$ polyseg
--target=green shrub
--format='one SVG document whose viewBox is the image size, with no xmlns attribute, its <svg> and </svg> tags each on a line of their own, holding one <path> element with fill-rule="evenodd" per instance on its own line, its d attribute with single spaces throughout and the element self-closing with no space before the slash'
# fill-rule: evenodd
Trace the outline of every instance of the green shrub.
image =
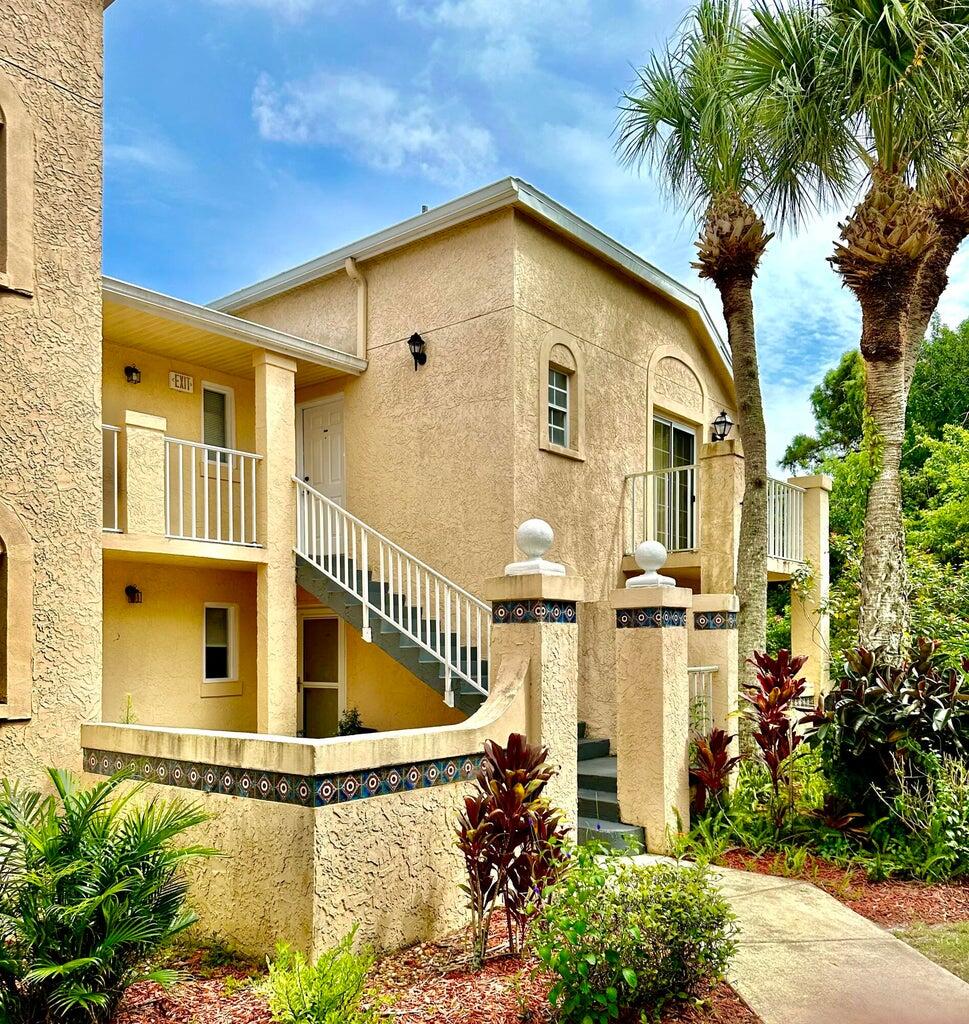
<svg viewBox="0 0 969 1024">
<path fill-rule="evenodd" d="M 174 980 L 174 971 L 142 971 L 147 960 L 165 943 L 197 920 L 185 907 L 186 884 L 180 870 L 187 859 L 212 853 L 197 846 L 176 846 L 176 839 L 208 817 L 198 806 L 177 801 L 135 800 L 143 785 L 127 785 L 123 774 L 84 790 L 72 774 L 49 770 L 57 794 L 49 797 L 4 783 L 0 795 L 0 1019 L 7 1024 L 96 1024 L 110 1020 L 128 985 L 145 978 L 165 983 Z"/>
<path fill-rule="evenodd" d="M 548 996 L 565 1021 L 600 1024 L 616 1019 L 624 1008 L 657 1015 L 668 1002 L 699 996 L 708 985 L 722 978 L 735 947 L 733 918 L 724 899 L 714 890 L 703 868 L 682 868 L 671 865 L 637 866 L 623 858 L 606 856 L 594 848 L 579 846 L 571 856 L 571 867 L 547 892 L 534 921 L 529 942 L 540 962 L 558 977 Z"/>
<path fill-rule="evenodd" d="M 270 1009 L 273 1019 L 281 1024 L 375 1024 L 380 1018 L 380 1004 L 366 988 L 367 976 L 374 963 L 374 953 L 368 948 L 354 952 L 355 929 L 335 947 L 324 952 L 314 964 L 309 963 L 303 955 L 284 944 L 278 945 L 275 959 L 269 962 L 268 992 Z"/>
</svg>

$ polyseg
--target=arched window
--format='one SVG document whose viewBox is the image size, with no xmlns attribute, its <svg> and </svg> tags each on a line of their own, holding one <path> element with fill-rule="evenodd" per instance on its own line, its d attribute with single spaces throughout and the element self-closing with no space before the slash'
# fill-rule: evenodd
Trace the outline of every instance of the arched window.
<svg viewBox="0 0 969 1024">
<path fill-rule="evenodd" d="M 33 544 L 24 526 L 12 510 L 0 504 L 0 721 L 30 718 L 31 708 L 33 629 Z"/>
<path fill-rule="evenodd" d="M 581 351 L 575 339 L 557 329 L 549 332 L 542 345 L 540 361 L 539 398 L 539 445 L 541 449 L 578 460 L 584 459 L 584 369 Z"/>
<path fill-rule="evenodd" d="M 0 289 L 28 294 L 33 292 L 33 203 L 34 197 L 33 136 L 25 108 L 12 82 L 0 72 Z"/>
</svg>

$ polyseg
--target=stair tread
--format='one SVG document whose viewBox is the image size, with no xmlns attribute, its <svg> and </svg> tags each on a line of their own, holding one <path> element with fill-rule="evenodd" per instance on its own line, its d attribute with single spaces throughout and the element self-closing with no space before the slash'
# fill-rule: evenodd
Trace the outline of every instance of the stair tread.
<svg viewBox="0 0 969 1024">
<path fill-rule="evenodd" d="M 642 834 L 642 827 L 640 826 L 594 818 L 579 816 L 577 820 L 577 828 L 616 834 L 630 835 L 635 834 Z"/>
<path fill-rule="evenodd" d="M 615 778 L 617 775 L 617 759 L 615 755 L 586 759 L 581 762 L 581 766 L 579 770 L 580 775 L 598 776 L 602 777 Z"/>
</svg>

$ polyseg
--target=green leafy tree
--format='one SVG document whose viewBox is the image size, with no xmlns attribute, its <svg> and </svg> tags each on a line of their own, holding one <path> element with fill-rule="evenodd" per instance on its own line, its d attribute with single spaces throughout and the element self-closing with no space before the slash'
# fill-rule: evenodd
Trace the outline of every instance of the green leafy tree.
<svg viewBox="0 0 969 1024">
<path fill-rule="evenodd" d="M 937 440 L 926 437 L 924 443 L 928 456 L 919 475 L 930 495 L 926 507 L 919 510 L 914 519 L 910 539 L 924 549 L 933 552 L 943 561 L 962 564 L 969 558 L 969 429 L 950 424 L 944 427 L 942 438 Z"/>
</svg>

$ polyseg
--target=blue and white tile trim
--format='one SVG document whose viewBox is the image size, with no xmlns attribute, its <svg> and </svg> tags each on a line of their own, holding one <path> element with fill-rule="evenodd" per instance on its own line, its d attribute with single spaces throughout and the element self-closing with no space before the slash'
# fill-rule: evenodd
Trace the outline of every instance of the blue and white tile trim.
<svg viewBox="0 0 969 1024">
<path fill-rule="evenodd" d="M 640 608 L 616 609 L 616 622 L 617 628 L 659 628 L 686 627 L 686 608 L 656 607 Z"/>
<path fill-rule="evenodd" d="M 722 611 L 710 611 L 694 612 L 694 629 L 699 630 L 708 630 L 737 629 L 738 612 L 724 610 Z"/>
<path fill-rule="evenodd" d="M 305 776 L 90 749 L 84 749 L 84 769 L 91 774 L 109 775 L 133 767 L 132 779 L 204 792 L 311 807 L 329 806 L 351 801 L 463 782 L 472 781 L 484 758 L 481 753 L 360 771 L 314 776 Z"/>
<path fill-rule="evenodd" d="M 558 601 L 542 599 L 501 601 L 493 603 L 493 620 L 495 624 L 522 623 L 534 623 L 538 622 L 574 624 L 576 620 L 576 601 Z"/>
</svg>

